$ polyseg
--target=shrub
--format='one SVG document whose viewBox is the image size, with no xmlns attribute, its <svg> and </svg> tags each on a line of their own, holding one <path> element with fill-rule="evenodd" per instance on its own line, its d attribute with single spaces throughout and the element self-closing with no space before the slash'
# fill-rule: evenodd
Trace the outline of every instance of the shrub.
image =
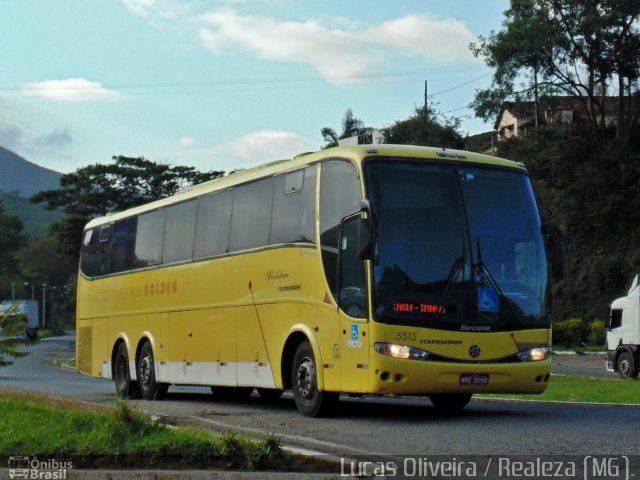
<svg viewBox="0 0 640 480">
<path fill-rule="evenodd" d="M 600 320 L 595 320 L 589 324 L 590 333 L 589 334 L 589 341 L 590 345 L 597 346 L 602 346 L 606 344 L 606 334 L 605 325 L 604 321 Z"/>
<path fill-rule="evenodd" d="M 580 346 L 584 346 L 586 343 L 588 331 L 587 327 L 581 319 L 570 319 L 564 321 L 555 323 L 553 326 L 553 344 L 567 347 Z"/>
</svg>

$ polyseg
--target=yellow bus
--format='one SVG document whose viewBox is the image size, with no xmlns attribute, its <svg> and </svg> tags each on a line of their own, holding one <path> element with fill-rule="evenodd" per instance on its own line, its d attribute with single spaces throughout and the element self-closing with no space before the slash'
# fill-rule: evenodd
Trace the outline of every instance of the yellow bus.
<svg viewBox="0 0 640 480">
<path fill-rule="evenodd" d="M 376 395 L 426 395 L 438 409 L 463 409 L 474 393 L 505 392 L 542 393 L 549 379 L 551 334 L 549 252 L 530 182 L 523 164 L 475 153 L 423 147 L 371 145 L 328 149 L 261 166 L 195 186 L 160 201 L 92 220 L 84 229 L 77 295 L 77 369 L 84 374 L 114 380 L 118 395 L 158 399 L 165 397 L 170 385 L 209 385 L 215 396 L 240 397 L 256 391 L 265 398 L 276 398 L 291 388 L 298 410 L 312 417 L 332 411 L 341 393 Z"/>
</svg>

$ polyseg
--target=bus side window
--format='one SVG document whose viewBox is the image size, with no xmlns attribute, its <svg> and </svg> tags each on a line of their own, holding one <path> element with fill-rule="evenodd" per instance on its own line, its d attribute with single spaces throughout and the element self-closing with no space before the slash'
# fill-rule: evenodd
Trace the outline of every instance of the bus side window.
<svg viewBox="0 0 640 480">
<path fill-rule="evenodd" d="M 316 167 L 312 166 L 305 169 L 292 172 L 275 177 L 275 182 L 273 206 L 273 214 L 270 232 L 270 245 L 293 243 L 315 243 L 315 205 Z"/>
<path fill-rule="evenodd" d="M 81 270 L 83 274 L 89 277 L 94 277 L 109 274 L 110 237 L 111 225 L 105 225 L 96 229 L 88 230 L 84 233 L 83 242 L 81 250 Z"/>
<path fill-rule="evenodd" d="M 116 273 L 129 270 L 135 268 L 135 245 L 137 226 L 137 217 L 132 217 L 114 223 L 111 244 L 111 264 L 110 273 Z"/>
<path fill-rule="evenodd" d="M 229 253 L 229 241 L 233 192 L 232 190 L 227 190 L 200 198 L 198 202 L 194 251 L 194 258 L 196 259 Z"/>
<path fill-rule="evenodd" d="M 138 230 L 136 239 L 135 252 L 136 262 L 138 267 L 144 267 L 157 265 L 161 265 L 164 233 L 165 217 L 166 210 L 159 210 L 140 215 L 138 219 Z"/>
<path fill-rule="evenodd" d="M 197 201 L 189 201 L 167 208 L 162 259 L 163 263 L 170 263 L 192 259 L 195 230 L 196 214 Z"/>
<path fill-rule="evenodd" d="M 320 237 L 323 266 L 329 287 L 334 297 L 337 298 L 339 232 L 342 219 L 346 216 L 360 211 L 360 191 L 356 169 L 347 161 L 330 161 L 322 164 L 321 169 L 320 208 Z"/>
<path fill-rule="evenodd" d="M 234 188 L 231 224 L 230 251 L 239 251 L 268 246 L 269 236 L 273 196 L 273 178 L 268 178 Z"/>
</svg>

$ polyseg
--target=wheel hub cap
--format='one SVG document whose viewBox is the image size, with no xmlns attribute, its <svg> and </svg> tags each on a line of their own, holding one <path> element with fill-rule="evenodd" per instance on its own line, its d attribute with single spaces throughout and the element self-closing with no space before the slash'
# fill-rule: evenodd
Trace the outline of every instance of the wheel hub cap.
<svg viewBox="0 0 640 480">
<path fill-rule="evenodd" d="M 308 359 L 305 359 L 298 368 L 296 376 L 296 387 L 301 396 L 308 398 L 313 395 L 312 394 L 314 386 L 315 372 L 313 362 Z"/>
<path fill-rule="evenodd" d="M 148 385 L 150 381 L 151 373 L 151 360 L 149 356 L 147 356 L 141 359 L 140 370 L 140 380 L 144 385 Z"/>
</svg>

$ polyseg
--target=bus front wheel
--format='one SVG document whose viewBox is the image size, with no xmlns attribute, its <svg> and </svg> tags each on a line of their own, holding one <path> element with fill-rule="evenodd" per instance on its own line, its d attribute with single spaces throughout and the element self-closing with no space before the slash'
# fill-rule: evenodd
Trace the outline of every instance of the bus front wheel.
<svg viewBox="0 0 640 480">
<path fill-rule="evenodd" d="M 636 378 L 638 374 L 638 370 L 635 364 L 634 357 L 630 352 L 625 350 L 621 352 L 618 356 L 617 363 L 617 368 L 620 378 L 625 379 L 632 379 Z"/>
<path fill-rule="evenodd" d="M 472 398 L 472 394 L 434 394 L 429 397 L 433 405 L 439 410 L 448 412 L 452 412 L 460 410 L 466 406 Z"/>
<path fill-rule="evenodd" d="M 117 349 L 113 364 L 114 368 L 113 376 L 116 388 L 116 392 L 119 398 L 134 398 L 138 396 L 139 392 L 136 382 L 132 381 L 129 368 L 129 359 L 126 344 L 121 342 Z"/>
<path fill-rule="evenodd" d="M 339 398 L 339 394 L 335 392 L 331 392 L 319 391 L 317 384 L 317 378 L 316 363 L 311 345 L 308 341 L 300 343 L 297 349 L 294 356 L 292 368 L 292 386 L 295 403 L 299 411 L 305 416 L 314 417 L 328 414 L 335 406 Z"/>
<path fill-rule="evenodd" d="M 149 342 L 145 342 L 140 351 L 137 366 L 137 377 L 141 396 L 146 400 L 161 400 L 166 398 L 168 389 L 168 385 L 158 383 L 155 376 L 155 364 L 152 347 Z"/>
</svg>

